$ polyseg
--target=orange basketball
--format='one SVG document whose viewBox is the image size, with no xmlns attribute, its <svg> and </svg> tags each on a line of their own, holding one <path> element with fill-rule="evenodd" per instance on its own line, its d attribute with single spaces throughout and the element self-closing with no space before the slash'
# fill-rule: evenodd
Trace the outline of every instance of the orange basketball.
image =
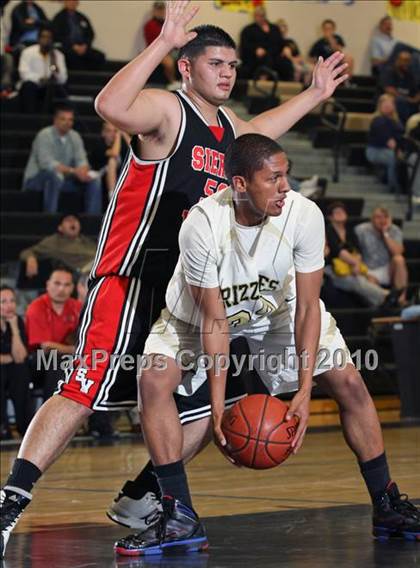
<svg viewBox="0 0 420 568">
<path fill-rule="evenodd" d="M 225 413 L 222 424 L 222 429 L 229 447 L 229 452 L 234 459 L 242 465 L 254 469 L 269 469 L 282 463 L 290 454 L 292 450 L 291 445 L 298 426 L 298 419 L 294 417 L 288 422 L 284 421 L 289 406 L 280 400 L 274 397 L 262 394 L 249 396 L 239 401 L 229 410 Z"/>
</svg>

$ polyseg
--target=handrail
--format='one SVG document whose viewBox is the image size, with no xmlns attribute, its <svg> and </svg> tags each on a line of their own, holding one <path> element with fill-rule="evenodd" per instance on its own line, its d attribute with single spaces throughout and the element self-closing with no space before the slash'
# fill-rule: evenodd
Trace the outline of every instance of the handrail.
<svg viewBox="0 0 420 568">
<path fill-rule="evenodd" d="M 333 99 L 329 99 L 322 105 L 320 119 L 321 117 L 321 123 L 328 128 L 334 133 L 334 142 L 332 147 L 334 166 L 333 180 L 336 184 L 339 180 L 340 173 L 339 166 L 339 161 L 343 136 L 342 136 L 347 118 L 347 112 L 345 107 L 337 101 Z"/>
</svg>

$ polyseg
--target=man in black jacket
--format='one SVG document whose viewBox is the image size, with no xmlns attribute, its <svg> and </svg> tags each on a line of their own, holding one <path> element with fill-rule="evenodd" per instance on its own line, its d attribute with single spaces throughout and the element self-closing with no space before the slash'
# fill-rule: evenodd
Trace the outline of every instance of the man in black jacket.
<svg viewBox="0 0 420 568">
<path fill-rule="evenodd" d="M 284 45 L 285 45 L 280 31 L 278 27 L 267 20 L 265 8 L 261 6 L 257 6 L 254 11 L 254 23 L 247 26 L 242 30 L 241 35 L 240 47 L 243 66 L 243 71 L 244 76 L 251 77 L 257 68 L 261 66 L 269 67 L 277 72 L 280 80 L 293 80 L 294 74 L 293 64 L 285 57 L 281 55 Z"/>
<path fill-rule="evenodd" d="M 82 70 L 97 69 L 101 67 L 105 60 L 104 53 L 91 47 L 94 37 L 94 31 L 88 18 L 83 14 L 76 10 L 79 4 L 79 0 L 64 0 L 64 8 L 59 12 L 55 16 L 52 23 L 55 41 L 61 43 L 64 54 L 65 53 L 67 65 L 69 69 L 77 69 Z"/>
</svg>

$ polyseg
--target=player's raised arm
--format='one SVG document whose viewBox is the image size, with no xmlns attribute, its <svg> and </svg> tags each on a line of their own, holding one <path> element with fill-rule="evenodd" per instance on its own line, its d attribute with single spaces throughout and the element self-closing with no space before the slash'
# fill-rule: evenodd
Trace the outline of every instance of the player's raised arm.
<svg viewBox="0 0 420 568">
<path fill-rule="evenodd" d="M 167 2 L 165 20 L 161 33 L 157 39 L 133 60 L 119 71 L 107 84 L 98 95 L 95 101 L 95 109 L 104 119 L 109 121 L 122 130 L 131 134 L 146 134 L 157 131 L 165 125 L 165 119 L 177 103 L 175 97 L 168 92 L 160 90 L 143 89 L 150 76 L 163 59 L 167 55 L 174 49 L 182 47 L 196 36 L 195 32 L 186 32 L 188 24 L 198 11 L 198 7 L 188 9 L 189 1 Z"/>
<path fill-rule="evenodd" d="M 340 52 L 336 52 L 324 61 L 321 56 L 314 69 L 312 83 L 310 87 L 276 108 L 263 113 L 257 116 L 248 122 L 243 121 L 239 121 L 237 129 L 239 134 L 253 132 L 265 135 L 276 140 L 286 132 L 304 116 L 321 103 L 331 97 L 338 85 L 342 84 L 348 77 L 348 74 L 343 74 L 348 64 L 342 63 L 344 54 Z"/>
</svg>

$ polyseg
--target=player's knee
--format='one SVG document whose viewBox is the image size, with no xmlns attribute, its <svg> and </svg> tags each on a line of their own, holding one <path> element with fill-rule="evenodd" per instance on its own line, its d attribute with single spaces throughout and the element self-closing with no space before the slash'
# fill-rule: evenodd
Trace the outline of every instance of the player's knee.
<svg viewBox="0 0 420 568">
<path fill-rule="evenodd" d="M 361 404 L 369 395 L 365 384 L 362 377 L 353 365 L 349 365 L 344 371 L 344 375 L 342 378 L 342 397 L 350 407 L 352 404 Z"/>
<path fill-rule="evenodd" d="M 142 400 L 158 398 L 172 393 L 172 389 L 168 380 L 167 381 L 163 372 L 156 369 L 142 370 L 142 372 L 138 379 L 139 393 Z"/>
</svg>

